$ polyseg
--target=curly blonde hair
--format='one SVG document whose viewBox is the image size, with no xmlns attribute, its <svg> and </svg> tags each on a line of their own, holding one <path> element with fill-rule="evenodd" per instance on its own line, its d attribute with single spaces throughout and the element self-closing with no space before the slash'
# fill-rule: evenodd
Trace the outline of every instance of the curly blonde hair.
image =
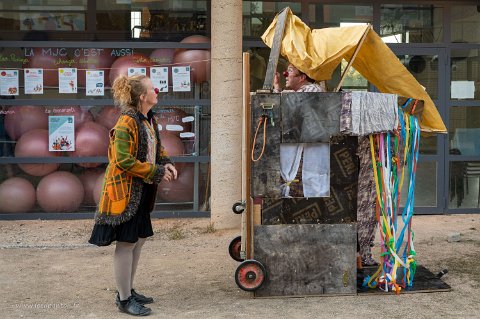
<svg viewBox="0 0 480 319">
<path fill-rule="evenodd" d="M 147 91 L 143 81 L 147 76 L 143 75 L 139 75 L 128 77 L 126 75 L 122 75 L 116 78 L 112 86 L 113 97 L 115 104 L 119 106 L 122 111 L 139 111 L 140 105 L 140 96 Z"/>
</svg>

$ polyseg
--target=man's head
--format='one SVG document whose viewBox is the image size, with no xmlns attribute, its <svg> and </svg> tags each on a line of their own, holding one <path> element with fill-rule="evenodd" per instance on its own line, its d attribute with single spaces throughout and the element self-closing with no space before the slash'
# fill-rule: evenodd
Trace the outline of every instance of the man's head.
<svg viewBox="0 0 480 319">
<path fill-rule="evenodd" d="M 293 64 L 289 64 L 287 69 L 284 73 L 284 75 L 286 79 L 286 89 L 295 90 L 295 91 L 299 89 L 304 85 L 310 82 L 311 83 L 315 81 L 309 77 L 304 73 L 297 69 Z"/>
</svg>

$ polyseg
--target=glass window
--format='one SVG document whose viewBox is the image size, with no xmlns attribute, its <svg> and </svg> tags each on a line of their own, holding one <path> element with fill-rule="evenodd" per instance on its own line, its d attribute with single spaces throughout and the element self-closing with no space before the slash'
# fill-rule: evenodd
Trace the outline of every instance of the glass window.
<svg viewBox="0 0 480 319">
<path fill-rule="evenodd" d="M 389 4 L 381 6 L 380 29 L 380 35 L 386 43 L 430 43 L 443 42 L 443 7 L 436 5 L 416 5 L 412 4 L 404 5 Z"/>
<path fill-rule="evenodd" d="M 11 208 L 0 209 L 1 213 L 52 212 L 94 212 L 106 165 L 109 140 L 109 131 L 115 124 L 120 114 L 119 108 L 112 106 L 69 106 L 0 106 L 0 179 L 0 196 L 4 197 L 7 190 L 19 198 L 30 200 L 31 204 L 22 211 Z M 210 114 L 209 108 L 202 108 L 198 106 L 176 106 L 174 107 L 154 107 L 155 116 L 159 125 L 159 129 L 162 145 L 173 159 L 179 172 L 178 180 L 171 182 L 161 182 L 157 193 L 158 209 L 192 210 L 197 208 L 193 205 L 203 205 L 202 211 L 206 209 L 206 199 L 208 195 L 208 164 L 196 163 L 196 155 L 209 156 Z M 52 116 L 74 117 L 70 130 L 63 129 L 62 134 L 54 130 Z M 193 183 L 196 166 L 199 172 L 197 186 Z M 34 192 L 40 184 L 44 186 L 41 191 Z"/>
<path fill-rule="evenodd" d="M 476 161 L 456 161 L 450 163 L 449 190 L 449 208 L 480 208 L 480 162 Z"/>
<path fill-rule="evenodd" d="M 309 7 L 309 16 L 311 27 L 316 28 L 335 27 L 356 24 L 372 23 L 373 19 L 373 7 L 370 5 L 335 5 L 311 4 Z"/>
<path fill-rule="evenodd" d="M 450 110 L 449 136 L 450 146 L 450 154 L 457 155 L 465 155 L 476 156 L 480 155 L 480 107 L 465 107 L 462 106 L 458 107 L 451 107 Z"/>
<path fill-rule="evenodd" d="M 121 2 L 113 0 L 96 1 L 96 11 L 97 9 L 96 21 L 97 35 L 102 39 L 109 41 L 117 39 L 121 39 L 138 38 L 148 40 L 177 42 L 181 40 L 187 36 L 195 34 L 208 35 L 207 18 L 207 1 L 155 1 L 147 2 L 143 1 Z M 131 12 L 136 12 L 133 17 Z"/>
<path fill-rule="evenodd" d="M 86 30 L 86 22 L 87 0 L 48 1 L 44 0 L 31 1 L 25 0 L 17 1 L 4 1 L 0 6 L 0 30 L 9 31 L 20 31 L 23 33 L 3 34 L 4 38 L 11 39 L 19 39 L 18 35 L 28 38 L 40 34 L 39 31 L 46 31 L 63 32 L 67 31 L 74 32 Z M 29 40 L 36 40 L 32 38 Z"/>
<path fill-rule="evenodd" d="M 22 48 L 4 48 L 0 53 L 0 70 L 18 70 L 19 78 L 19 88 L 17 98 L 49 99 L 54 98 L 71 98 L 110 99 L 111 95 L 110 88 L 115 78 L 120 74 L 127 74 L 128 68 L 146 68 L 147 75 L 151 75 L 151 67 L 167 67 L 168 76 L 165 80 L 169 86 L 162 91 L 158 97 L 164 100 L 181 99 L 210 99 L 210 50 L 190 49 L 161 49 L 132 48 L 127 45 L 123 48 L 79 48 L 53 47 L 32 48 L 28 47 Z M 59 68 L 76 68 L 77 74 L 77 92 L 66 94 L 59 93 Z M 28 69 L 43 69 L 43 94 L 26 94 L 25 75 Z M 190 87 L 182 91 L 174 91 L 172 73 L 174 66 L 190 66 Z M 104 72 L 103 76 L 104 94 L 100 95 L 91 95 L 87 88 L 86 73 L 91 70 L 100 70 Z M 200 36 L 203 41 L 210 41 L 207 37 Z"/>
<path fill-rule="evenodd" d="M 480 5 L 473 5 L 469 6 L 453 6 L 450 13 L 451 21 L 451 42 L 470 43 L 480 43 Z"/>
<path fill-rule="evenodd" d="M 400 60 L 420 84 L 426 88 L 426 90 L 432 99 L 438 99 L 438 77 L 439 73 L 438 66 L 438 56 L 434 55 L 398 55 L 399 60 Z"/>
<path fill-rule="evenodd" d="M 463 50 L 452 50 L 450 63 L 451 71 L 451 99 L 480 99 L 480 50 L 476 49 L 470 50 L 467 49 Z"/>
<path fill-rule="evenodd" d="M 437 162 L 419 162 L 417 166 L 415 182 L 415 207 L 437 207 Z M 401 206 L 404 206 L 408 195 L 408 188 L 410 177 L 408 174 L 405 174 L 402 190 L 401 197 Z"/>
<path fill-rule="evenodd" d="M 255 38 L 257 41 L 273 20 L 276 14 L 284 8 L 289 7 L 295 15 L 301 17 L 301 6 L 300 1 L 292 2 L 259 1 L 243 1 L 243 38 Z"/>
</svg>

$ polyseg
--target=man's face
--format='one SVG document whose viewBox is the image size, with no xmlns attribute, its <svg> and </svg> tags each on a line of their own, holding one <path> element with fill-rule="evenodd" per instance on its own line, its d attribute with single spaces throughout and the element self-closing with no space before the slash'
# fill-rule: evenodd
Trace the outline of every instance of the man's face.
<svg viewBox="0 0 480 319">
<path fill-rule="evenodd" d="M 299 89 L 304 83 L 304 78 L 303 74 L 301 74 L 297 68 L 296 68 L 291 64 L 290 63 L 287 69 L 288 74 L 286 77 L 286 89 L 295 90 L 295 91 Z"/>
</svg>

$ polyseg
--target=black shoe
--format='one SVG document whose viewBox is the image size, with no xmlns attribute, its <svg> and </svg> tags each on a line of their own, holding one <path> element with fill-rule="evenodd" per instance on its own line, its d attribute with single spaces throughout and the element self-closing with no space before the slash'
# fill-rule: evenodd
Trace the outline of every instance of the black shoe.
<svg viewBox="0 0 480 319">
<path fill-rule="evenodd" d="M 142 305 L 131 295 L 128 299 L 124 301 L 120 301 L 118 297 L 117 298 L 116 302 L 118 309 L 122 312 L 127 313 L 134 316 L 146 316 L 150 314 L 151 313 L 151 309 Z"/>
<path fill-rule="evenodd" d="M 154 299 L 151 297 L 147 297 L 143 295 L 138 293 L 133 289 L 131 289 L 131 295 L 135 298 L 138 303 L 145 305 L 145 304 L 149 304 L 154 302 Z"/>
</svg>

